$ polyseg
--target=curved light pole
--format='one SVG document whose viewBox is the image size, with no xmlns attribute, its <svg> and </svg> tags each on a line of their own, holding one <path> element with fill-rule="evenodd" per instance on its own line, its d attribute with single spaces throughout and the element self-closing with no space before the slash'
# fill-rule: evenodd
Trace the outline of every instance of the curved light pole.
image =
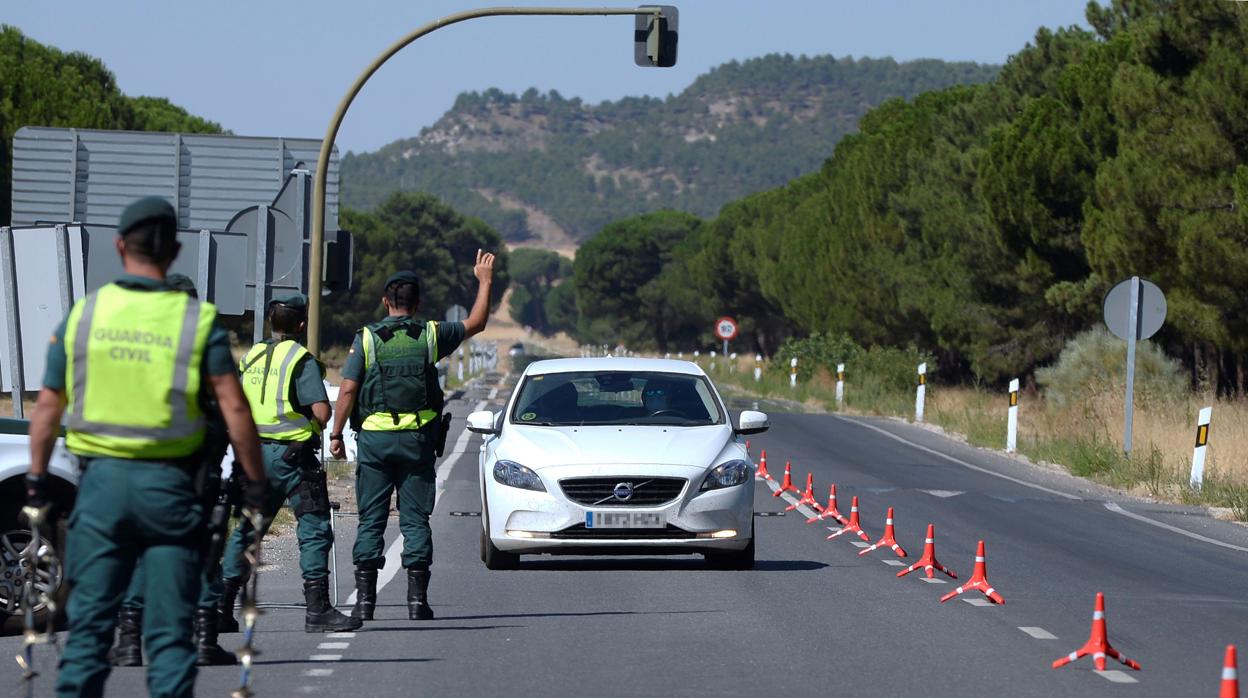
<svg viewBox="0 0 1248 698">
<path fill-rule="evenodd" d="M 466 11 L 449 15 L 416 29 L 393 44 L 375 59 L 357 78 L 340 102 L 330 122 L 322 142 L 315 174 L 311 247 L 309 265 L 308 349 L 314 355 L 319 356 L 320 342 L 319 334 L 322 285 L 325 206 L 328 165 L 336 135 L 348 109 L 363 86 L 382 65 L 399 51 L 416 40 L 440 28 L 479 17 L 512 15 L 519 16 L 651 15 L 657 18 L 663 13 L 660 7 L 632 8 L 605 8 L 493 7 Z"/>
</svg>

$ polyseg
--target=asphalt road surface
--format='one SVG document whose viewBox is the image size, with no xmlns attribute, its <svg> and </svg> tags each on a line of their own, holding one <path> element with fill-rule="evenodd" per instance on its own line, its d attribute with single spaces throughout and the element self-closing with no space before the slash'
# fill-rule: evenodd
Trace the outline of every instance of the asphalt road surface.
<svg viewBox="0 0 1248 698">
<path fill-rule="evenodd" d="M 253 688 L 258 696 L 515 695 L 796 695 L 1081 696 L 1217 696 L 1224 645 L 1248 643 L 1248 529 L 1178 506 L 1140 502 L 1073 478 L 965 446 L 920 428 L 889 420 L 772 412 L 772 431 L 751 440 L 755 455 L 764 447 L 776 478 L 790 459 L 799 488 L 810 471 L 821 503 L 834 481 L 846 515 L 852 495 L 860 496 L 862 524 L 874 541 L 881 535 L 886 507 L 894 506 L 898 539 L 913 561 L 921 554 L 926 524 L 935 523 L 937 558 L 960 576 L 943 584 L 924 582 L 920 571 L 898 580 L 894 554 L 881 550 L 864 557 L 846 536 L 827 542 L 828 529 L 797 512 L 756 518 L 758 569 L 749 572 L 707 571 L 698 557 L 656 558 L 526 557 L 519 571 L 488 572 L 478 558 L 479 502 L 476 462 L 480 438 L 463 432 L 463 417 L 475 407 L 501 405 L 510 386 L 483 381 L 450 407 L 457 418 L 450 438 L 457 447 L 439 467 L 445 483 L 435 510 L 435 560 L 431 596 L 438 620 L 421 623 L 406 621 L 404 576 L 387 574 L 397 563 L 397 545 L 383 579 L 376 622 L 341 636 L 304 634 L 300 608 L 271 608 L 261 617 Z M 1112 662 L 1105 673 L 1094 672 L 1090 657 L 1056 671 L 1049 664 L 1087 641 L 1097 591 L 1105 592 L 1110 642 L 1144 667 L 1138 673 Z M 263 604 L 296 604 L 302 601 L 289 535 L 271 546 L 275 565 L 261 576 Z M 1007 602 L 1002 606 L 937 600 L 971 574 L 976 541 L 986 541 L 988 578 Z M 202 669 L 197 694 L 226 696 L 238 684 L 237 668 Z M 340 597 L 344 608 L 350 594 L 352 520 L 339 518 Z M 143 695 L 143 669 L 118 669 L 110 678 L 109 695 Z M 42 646 L 35 695 L 51 695 L 52 652 Z M 787 503 L 759 481 L 755 499 L 758 513 L 782 511 Z M 17 687 L 17 666 L 5 659 L 3 695 Z M 11 657 L 19 650 L 19 638 L 2 638 L 0 652 Z M 239 635 L 223 635 L 223 646 L 235 648 Z"/>
</svg>

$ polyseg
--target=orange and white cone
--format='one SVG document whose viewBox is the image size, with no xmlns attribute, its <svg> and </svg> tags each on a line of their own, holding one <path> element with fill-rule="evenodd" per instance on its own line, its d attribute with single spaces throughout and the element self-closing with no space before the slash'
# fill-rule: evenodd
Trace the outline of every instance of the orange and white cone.
<svg viewBox="0 0 1248 698">
<path fill-rule="evenodd" d="M 844 526 L 827 537 L 826 540 L 831 540 L 845 533 L 856 533 L 864 542 L 870 542 L 869 536 L 861 529 L 860 524 L 858 506 L 858 499 L 855 495 L 851 501 L 851 511 L 849 521 Z"/>
<path fill-rule="evenodd" d="M 813 490 L 813 473 L 808 473 L 805 490 L 800 497 L 799 501 L 786 507 L 785 511 L 795 510 L 802 505 L 807 505 L 819 512 L 822 508 L 815 498 Z"/>
<path fill-rule="evenodd" d="M 756 479 L 767 480 L 773 480 L 767 469 L 767 458 L 765 448 L 761 452 L 758 468 L 756 474 Z"/>
<path fill-rule="evenodd" d="M 793 485 L 791 473 L 791 461 L 786 461 L 785 469 L 782 483 L 779 489 L 773 492 L 773 497 L 780 497 L 785 491 L 789 491 L 800 494 L 800 491 Z"/>
<path fill-rule="evenodd" d="M 990 585 L 986 577 L 986 562 L 984 541 L 980 540 L 978 544 L 973 575 L 967 583 L 958 587 L 953 591 L 941 597 L 940 602 L 942 603 L 969 590 L 977 590 L 981 592 L 992 601 L 998 604 L 1004 604 L 1005 602 L 1002 596 L 996 592 L 995 588 Z"/>
<path fill-rule="evenodd" d="M 837 500 L 836 485 L 832 484 L 830 487 L 828 504 L 822 508 L 818 516 L 814 517 L 808 518 L 806 522 L 808 524 L 828 518 L 833 518 L 843 525 L 848 524 L 848 519 L 837 509 Z"/>
<path fill-rule="evenodd" d="M 901 577 L 922 568 L 928 578 L 934 578 L 934 570 L 938 570 L 956 580 L 956 574 L 936 561 L 934 550 L 934 525 L 929 524 L 926 534 L 924 551 L 922 557 L 904 570 L 897 573 L 896 577 Z"/>
<path fill-rule="evenodd" d="M 1240 694 L 1237 673 L 1237 666 L 1236 649 L 1235 645 L 1227 645 L 1222 673 L 1221 688 L 1219 698 L 1239 698 Z"/>
<path fill-rule="evenodd" d="M 885 531 L 882 538 L 877 542 L 859 552 L 860 556 L 868 554 L 877 549 L 884 547 L 889 548 L 899 557 L 906 557 L 907 555 L 904 549 L 899 545 L 895 539 L 894 522 L 893 518 L 894 514 L 894 509 L 890 506 L 887 510 Z"/>
<path fill-rule="evenodd" d="M 1138 663 L 1123 656 L 1109 644 L 1107 637 L 1104 594 L 1098 591 L 1096 598 L 1090 638 L 1083 647 L 1053 662 L 1052 666 L 1055 670 L 1088 655 L 1092 655 L 1096 670 L 1104 671 L 1106 667 L 1106 656 L 1110 657 L 1135 670 L 1142 669 Z"/>
</svg>

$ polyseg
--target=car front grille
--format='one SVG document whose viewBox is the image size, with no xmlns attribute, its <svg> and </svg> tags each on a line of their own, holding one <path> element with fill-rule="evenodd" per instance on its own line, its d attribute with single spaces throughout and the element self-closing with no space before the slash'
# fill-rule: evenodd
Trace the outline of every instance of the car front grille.
<svg viewBox="0 0 1248 698">
<path fill-rule="evenodd" d="M 577 503 L 586 506 L 615 507 L 651 507 L 663 505 L 676 499 L 682 492 L 687 481 L 682 478 L 623 476 L 602 477 L 569 478 L 558 481 L 566 497 Z M 624 483 L 630 484 L 633 495 L 625 500 L 617 499 L 614 493 L 617 486 Z"/>
<path fill-rule="evenodd" d="M 683 530 L 670 524 L 663 528 L 586 528 L 582 523 L 568 528 L 550 533 L 552 539 L 620 540 L 693 539 L 697 537 L 696 533 Z"/>
</svg>

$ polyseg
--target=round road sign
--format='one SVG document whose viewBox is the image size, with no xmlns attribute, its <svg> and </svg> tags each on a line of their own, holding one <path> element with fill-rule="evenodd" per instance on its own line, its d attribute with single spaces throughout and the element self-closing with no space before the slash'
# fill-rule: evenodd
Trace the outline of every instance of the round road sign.
<svg viewBox="0 0 1248 698">
<path fill-rule="evenodd" d="M 716 336 L 721 339 L 726 341 L 734 339 L 738 333 L 738 328 L 735 320 L 727 315 L 718 319 L 716 323 L 715 332 Z"/>
<path fill-rule="evenodd" d="M 1157 332 L 1163 324 L 1167 314 L 1167 305 L 1163 292 L 1150 281 L 1140 278 L 1138 282 L 1137 328 L 1136 339 L 1147 339 Z M 1114 286 L 1107 294 L 1104 303 L 1104 319 L 1107 326 L 1113 334 L 1122 339 L 1128 339 L 1132 332 L 1131 323 L 1132 279 L 1127 279 Z"/>
</svg>

